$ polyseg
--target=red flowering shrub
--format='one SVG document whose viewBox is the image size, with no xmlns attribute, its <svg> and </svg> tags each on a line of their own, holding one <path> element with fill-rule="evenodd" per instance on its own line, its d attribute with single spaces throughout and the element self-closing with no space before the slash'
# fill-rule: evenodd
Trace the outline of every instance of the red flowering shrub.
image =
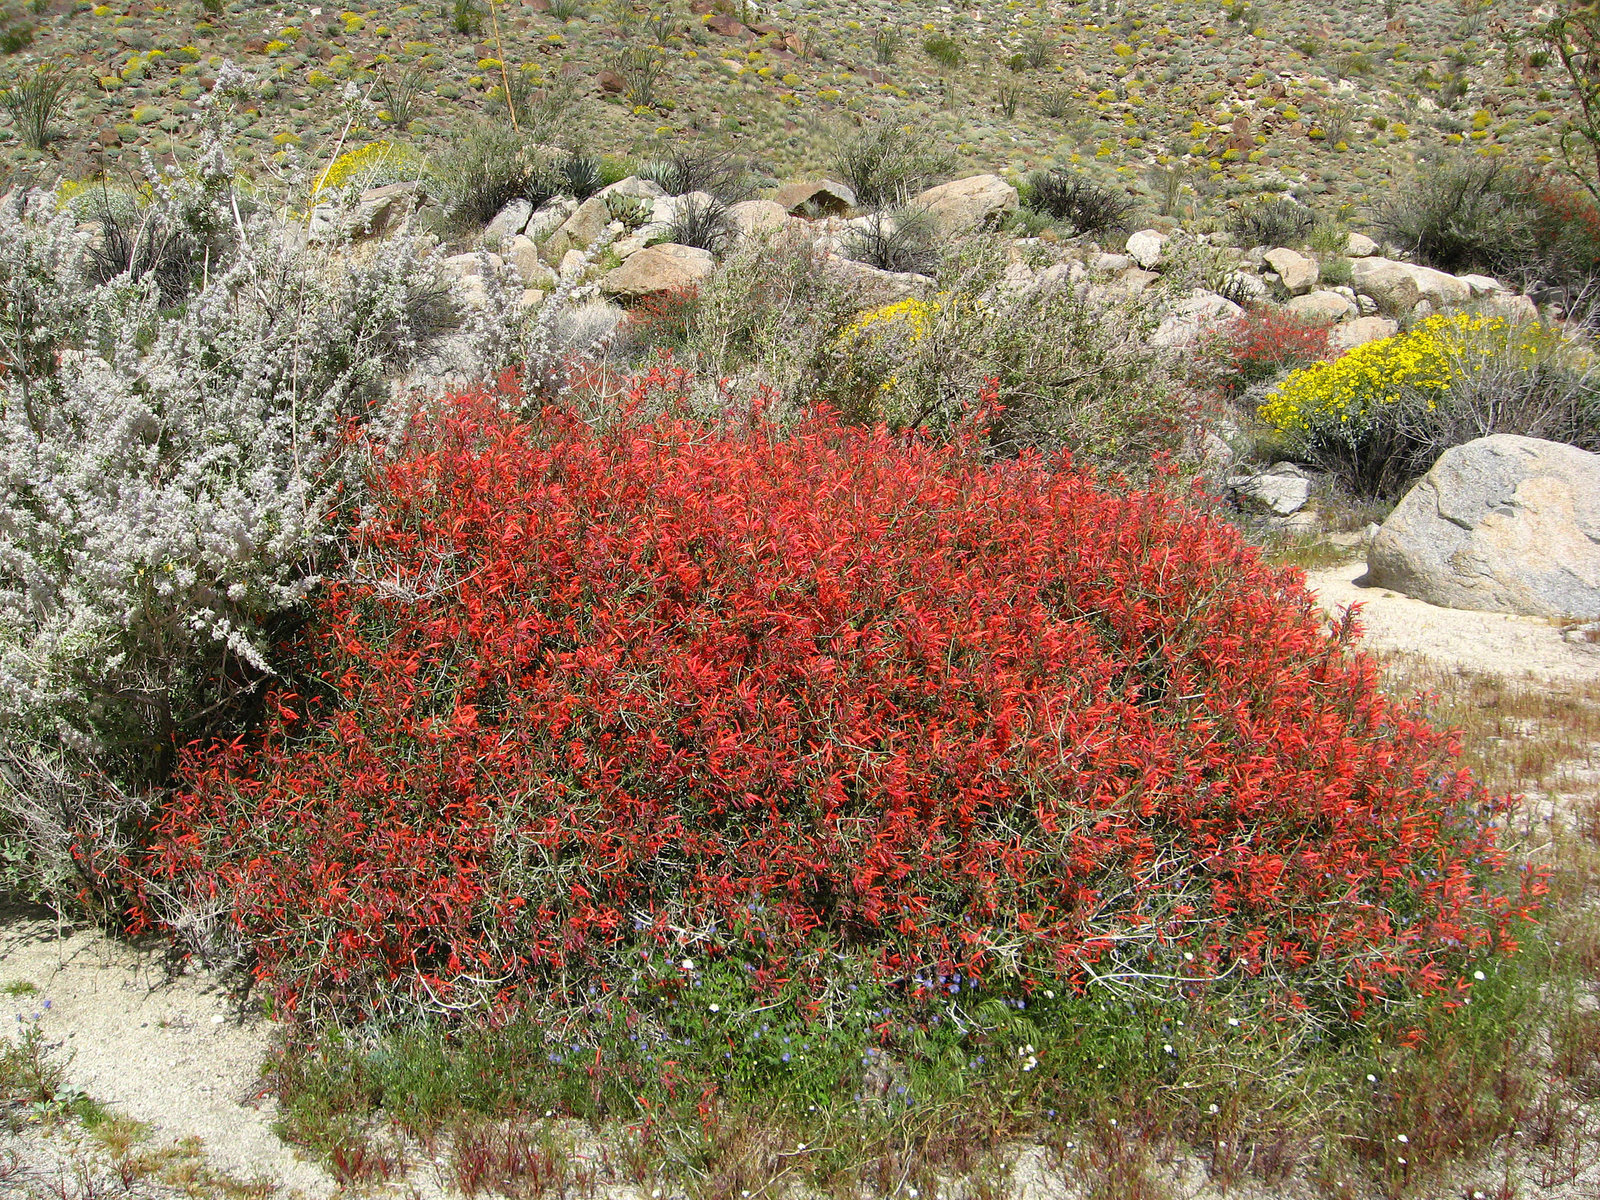
<svg viewBox="0 0 1600 1200">
<path fill-rule="evenodd" d="M 1327 357 L 1328 325 L 1315 323 L 1275 306 L 1262 306 L 1203 332 L 1197 356 L 1209 383 L 1231 394 L 1242 393 L 1253 385 L 1273 379 L 1283 372 L 1299 368 Z"/>
<path fill-rule="evenodd" d="M 1160 492 L 1120 491 L 1032 458 L 991 466 L 968 445 L 935 447 L 814 417 L 786 438 L 758 425 L 716 430 L 670 419 L 600 433 L 548 410 L 539 421 L 514 419 L 496 396 L 457 397 L 379 470 L 352 577 L 326 590 L 308 642 L 322 699 L 282 692 L 260 737 L 191 751 L 146 874 L 162 892 L 221 906 L 254 953 L 257 972 L 287 1004 L 467 1003 L 515 989 L 629 988 L 645 949 L 742 966 L 757 991 L 800 986 L 822 1004 L 843 978 L 873 981 L 912 1002 L 945 971 L 1019 991 L 1100 981 L 1172 990 L 1259 977 L 1279 995 L 1355 1011 L 1376 988 L 1456 986 L 1469 956 L 1495 944 L 1510 908 L 1484 888 L 1497 859 L 1485 820 L 1494 805 L 1468 777 L 1451 771 L 1448 740 L 1379 697 L 1370 664 L 1325 631 L 1297 575 L 1266 567 L 1229 527 Z"/>
</svg>

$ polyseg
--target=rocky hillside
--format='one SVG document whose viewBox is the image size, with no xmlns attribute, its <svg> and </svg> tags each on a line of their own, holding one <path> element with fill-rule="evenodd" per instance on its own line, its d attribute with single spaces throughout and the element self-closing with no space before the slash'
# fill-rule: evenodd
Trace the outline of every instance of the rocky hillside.
<svg viewBox="0 0 1600 1200">
<path fill-rule="evenodd" d="M 1331 210 L 1381 195 L 1420 160 L 1456 145 L 1530 165 L 1551 161 L 1560 114 L 1570 108 L 1564 72 L 1534 35 L 1545 11 L 1492 0 L 1371 0 L 1332 8 L 1299 0 L 1160 0 L 1147 6 L 1015 1 L 956 8 L 920 0 L 801 0 L 786 4 L 604 0 L 462 0 L 361 9 L 216 0 L 174 2 L 39 0 L 9 7 L 0 44 L 13 77 L 37 61 L 70 67 L 62 113 L 44 151 L 26 149 L 18 127 L 2 148 L 9 168 L 44 177 L 126 173 L 145 154 L 180 157 L 198 134 L 197 106 L 224 60 L 239 64 L 254 81 L 244 125 L 268 165 L 296 151 L 325 158 L 343 142 L 386 134 L 436 149 L 477 116 L 506 113 L 507 88 L 522 121 L 595 151 L 644 157 L 679 139 L 715 139 L 748 156 L 770 183 L 826 164 L 841 128 L 878 115 L 925 121 L 968 168 L 1003 172 L 1074 163 L 1142 195 L 1155 210 L 1208 221 L 1226 198 L 1289 188 Z M 352 90 L 372 104 L 352 110 Z"/>
</svg>

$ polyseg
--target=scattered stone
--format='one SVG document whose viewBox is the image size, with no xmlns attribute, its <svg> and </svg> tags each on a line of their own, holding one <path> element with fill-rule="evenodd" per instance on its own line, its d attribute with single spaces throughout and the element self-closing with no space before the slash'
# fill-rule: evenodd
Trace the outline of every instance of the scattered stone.
<svg viewBox="0 0 1600 1200">
<path fill-rule="evenodd" d="M 1280 462 L 1261 472 L 1236 474 L 1228 478 L 1227 486 L 1245 506 L 1263 509 L 1279 517 L 1287 517 L 1298 512 L 1309 502 L 1311 480 L 1302 468 L 1292 463 Z"/>
<path fill-rule="evenodd" d="M 1499 433 L 1448 450 L 1387 518 L 1369 551 L 1366 585 L 1386 588 L 1443 607 L 1587 620 L 1600 617 L 1600 456 L 1562 443 Z"/>
<path fill-rule="evenodd" d="M 1268 289 L 1266 283 L 1259 276 L 1241 270 L 1233 273 L 1227 279 L 1229 290 L 1245 299 L 1259 301 L 1267 296 Z"/>
<path fill-rule="evenodd" d="M 1020 201 L 1017 189 L 998 176 L 990 174 L 980 174 L 938 185 L 923 192 L 912 202 L 914 206 L 930 213 L 946 236 L 992 225 L 1016 210 Z"/>
<path fill-rule="evenodd" d="M 425 198 L 419 182 L 409 181 L 364 190 L 360 194 L 354 215 L 353 228 L 356 237 L 385 237 L 398 230 L 419 207 Z"/>
<path fill-rule="evenodd" d="M 1138 295 L 1161 278 L 1157 273 L 1136 268 L 1132 268 L 1120 274 L 1115 282 L 1115 288 L 1127 295 Z"/>
<path fill-rule="evenodd" d="M 1270 251 L 1264 256 L 1265 262 L 1279 277 L 1284 287 L 1294 296 L 1302 295 L 1310 291 L 1320 277 L 1320 269 L 1316 260 L 1285 248 L 1278 248 Z"/>
<path fill-rule="evenodd" d="M 1164 234 L 1152 228 L 1134 233 L 1129 237 L 1126 246 L 1127 253 L 1138 266 L 1146 270 L 1153 270 L 1161 261 L 1164 249 L 1170 239 Z"/>
<path fill-rule="evenodd" d="M 667 195 L 666 190 L 653 181 L 634 176 L 628 176 L 596 192 L 597 197 L 605 199 L 615 196 L 631 198 L 649 204 Z"/>
<path fill-rule="evenodd" d="M 1128 255 L 1105 253 L 1099 253 L 1092 258 L 1090 264 L 1091 268 L 1098 272 L 1114 273 L 1124 271 L 1135 265 L 1133 261 Z"/>
<path fill-rule="evenodd" d="M 1244 311 L 1239 305 L 1222 296 L 1196 287 L 1186 299 L 1177 303 L 1162 320 L 1150 339 L 1150 345 L 1165 348 L 1184 348 L 1193 344 L 1204 326 L 1229 320 L 1242 315 Z"/>
<path fill-rule="evenodd" d="M 638 251 L 601 280 L 601 290 L 604 295 L 625 299 L 636 299 L 678 290 L 698 284 L 713 273 L 716 259 L 709 251 L 671 243 L 664 243 Z"/>
<path fill-rule="evenodd" d="M 554 286 L 555 279 L 554 274 L 541 258 L 537 245 L 527 236 L 519 234 L 511 238 L 505 248 L 505 259 L 517 272 L 526 288 L 542 288 L 548 290 Z"/>
<path fill-rule="evenodd" d="M 533 206 L 528 200 L 519 198 L 511 201 L 502 208 L 485 229 L 485 237 L 490 245 L 498 245 L 501 238 L 522 234 L 533 214 Z"/>
<path fill-rule="evenodd" d="M 1456 278 L 1468 286 L 1474 298 L 1483 297 L 1505 293 L 1508 289 L 1496 279 L 1479 274 L 1466 274 Z"/>
<path fill-rule="evenodd" d="M 1442 271 L 1418 265 L 1407 264 L 1417 282 L 1422 298 L 1431 303 L 1436 311 L 1468 304 L 1473 297 L 1473 289 L 1464 280 Z"/>
<path fill-rule="evenodd" d="M 442 268 L 449 277 L 459 280 L 476 277 L 481 278 L 500 271 L 504 268 L 505 260 L 498 254 L 480 251 L 451 256 L 443 260 Z"/>
<path fill-rule="evenodd" d="M 1327 340 L 1328 349 L 1335 353 L 1344 353 L 1360 345 L 1394 336 L 1398 333 L 1398 323 L 1390 318 L 1374 316 L 1364 316 L 1329 329 Z"/>
<path fill-rule="evenodd" d="M 672 238 L 672 227 L 670 223 L 660 222 L 652 222 L 644 225 L 616 242 L 612 248 L 620 260 L 625 260 L 635 253 L 652 245 L 670 242 Z"/>
<path fill-rule="evenodd" d="M 557 269 L 559 274 L 563 278 L 568 278 L 581 276 L 588 266 L 583 250 L 573 249 L 567 251 L 563 256 Z"/>
<path fill-rule="evenodd" d="M 1379 251 L 1379 246 L 1374 240 L 1363 234 L 1352 232 L 1348 237 L 1345 249 L 1346 256 L 1353 259 L 1371 257 L 1377 255 Z"/>
<path fill-rule="evenodd" d="M 1329 290 L 1315 290 L 1305 294 L 1292 297 L 1286 304 L 1287 309 L 1309 320 L 1330 324 L 1354 317 L 1358 312 L 1357 304 L 1339 293 Z"/>
<path fill-rule="evenodd" d="M 1539 311 L 1533 300 L 1525 295 L 1514 295 L 1506 293 L 1494 293 L 1483 298 L 1483 306 L 1485 310 L 1515 321 L 1538 321 Z"/>
</svg>

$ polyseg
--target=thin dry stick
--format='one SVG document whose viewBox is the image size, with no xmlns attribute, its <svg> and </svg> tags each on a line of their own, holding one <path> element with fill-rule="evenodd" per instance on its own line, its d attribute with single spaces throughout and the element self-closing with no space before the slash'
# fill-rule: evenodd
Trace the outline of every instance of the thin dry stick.
<svg viewBox="0 0 1600 1200">
<path fill-rule="evenodd" d="M 491 19 L 495 40 L 497 58 L 499 59 L 507 108 L 510 115 L 514 131 L 520 133 L 519 121 L 510 87 L 508 74 L 498 20 L 495 0 L 489 0 Z"/>
</svg>

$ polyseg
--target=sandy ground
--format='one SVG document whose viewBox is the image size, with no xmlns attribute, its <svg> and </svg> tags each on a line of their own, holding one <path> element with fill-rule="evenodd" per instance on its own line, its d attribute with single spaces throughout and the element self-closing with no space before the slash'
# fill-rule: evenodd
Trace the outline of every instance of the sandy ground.
<svg viewBox="0 0 1600 1200">
<path fill-rule="evenodd" d="M 270 1131 L 274 1102 L 262 1097 L 260 1069 L 269 1045 L 270 1025 L 258 1016 L 241 1020 L 213 979 L 190 974 L 168 981 L 161 961 L 83 930 L 59 937 L 55 923 L 35 910 L 0 911 L 0 988 L 21 982 L 39 989 L 25 996 L 0 995 L 0 1021 L 7 1036 L 15 1036 L 20 1023 L 37 1020 L 49 1044 L 68 1058 L 68 1081 L 111 1109 L 149 1125 L 155 1144 L 196 1137 L 213 1167 L 243 1181 L 264 1177 L 308 1198 L 331 1193 L 333 1182 L 316 1166 L 302 1161 Z"/>
<path fill-rule="evenodd" d="M 270 1027 L 258 1017 L 241 1019 L 216 981 L 194 974 L 168 980 L 161 960 L 81 930 L 60 935 L 52 921 L 35 910 L 0 911 L 0 987 L 21 982 L 39 989 L 25 996 L 0 995 L 1 1036 L 15 1036 L 21 1022 L 37 1021 L 49 1043 L 69 1058 L 68 1081 L 111 1108 L 149 1125 L 157 1143 L 198 1137 L 211 1166 L 241 1180 L 270 1180 L 284 1196 L 324 1197 L 337 1189 L 324 1171 L 302 1160 L 270 1131 L 274 1102 L 263 1097 L 259 1070 L 270 1041 Z M 1557 625 L 1543 620 L 1437 608 L 1387 591 L 1357 586 L 1365 565 L 1359 562 L 1308 574 L 1308 583 L 1330 614 L 1359 602 L 1366 646 L 1379 654 L 1417 656 L 1441 667 L 1560 682 L 1600 678 L 1600 646 L 1568 643 Z M 1061 1192 L 1040 1178 L 1037 1164 L 1019 1163 L 1018 1193 L 1031 1199 Z M 1211 1194 L 1195 1180 L 1179 1190 L 1198 1197 Z M 1267 1196 L 1280 1193 L 1247 1189 L 1244 1194 Z M 1578 1195 L 1561 1189 L 1548 1195 Z"/>
<path fill-rule="evenodd" d="M 1507 677 L 1562 681 L 1600 679 L 1600 645 L 1568 642 L 1558 624 L 1539 618 L 1441 608 L 1380 588 L 1360 586 L 1356 581 L 1366 574 L 1365 562 L 1357 561 L 1338 567 L 1307 573 L 1307 583 L 1330 614 L 1359 603 L 1359 622 L 1364 630 L 1362 644 L 1374 653 L 1422 658 L 1438 666 Z"/>
</svg>

